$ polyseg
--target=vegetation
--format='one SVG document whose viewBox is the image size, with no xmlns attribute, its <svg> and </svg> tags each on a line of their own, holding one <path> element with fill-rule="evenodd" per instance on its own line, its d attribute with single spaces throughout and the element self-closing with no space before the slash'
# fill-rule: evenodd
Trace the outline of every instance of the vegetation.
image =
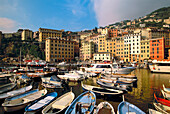
<svg viewBox="0 0 170 114">
<path fill-rule="evenodd" d="M 4 55 L 6 57 L 19 57 L 20 55 L 20 49 L 21 47 L 22 56 L 31 55 L 37 58 L 43 59 L 44 61 L 45 57 L 44 52 L 43 52 L 39 46 L 39 45 L 34 44 L 32 41 L 24 41 L 24 42 L 20 39 L 22 38 L 7 38 L 5 39 L 6 38 L 2 39 L 2 46 L 0 48 L 0 55 Z"/>
</svg>

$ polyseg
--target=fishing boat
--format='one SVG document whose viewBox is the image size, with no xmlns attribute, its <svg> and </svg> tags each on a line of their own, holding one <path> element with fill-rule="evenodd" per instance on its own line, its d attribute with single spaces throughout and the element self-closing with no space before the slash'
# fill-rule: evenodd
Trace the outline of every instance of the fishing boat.
<svg viewBox="0 0 170 114">
<path fill-rule="evenodd" d="M 101 86 L 107 88 L 119 90 L 126 91 L 130 91 L 133 89 L 129 86 L 123 85 L 117 85 L 113 83 L 109 83 L 101 81 L 100 80 L 99 78 L 96 83 Z"/>
<path fill-rule="evenodd" d="M 168 93 L 170 93 L 170 88 L 166 88 L 163 83 L 163 90 Z"/>
<path fill-rule="evenodd" d="M 82 83 L 81 82 L 83 90 L 88 91 L 93 91 L 95 94 L 100 95 L 122 95 L 124 92 L 120 90 L 111 89 L 105 88 L 94 86 L 89 85 L 85 85 Z"/>
<path fill-rule="evenodd" d="M 166 114 L 170 114 L 170 107 L 162 104 L 158 102 L 153 102 L 153 104 L 156 109 L 157 110 L 162 113 Z"/>
<path fill-rule="evenodd" d="M 67 109 L 65 113 L 66 114 L 91 114 L 95 106 L 96 102 L 96 98 L 95 94 L 91 91 L 85 91 L 85 92 L 79 95 L 71 104 Z"/>
<path fill-rule="evenodd" d="M 16 83 L 10 83 L 0 86 L 0 94 L 11 90 L 16 86 Z"/>
<path fill-rule="evenodd" d="M 153 109 L 149 109 L 149 114 L 162 114 L 162 113 Z"/>
<path fill-rule="evenodd" d="M 29 105 L 25 108 L 25 114 L 30 113 L 34 113 L 40 110 L 45 106 L 47 105 L 54 100 L 57 96 L 57 92 L 53 92 L 51 93 L 50 93 L 46 95 L 35 101 Z"/>
<path fill-rule="evenodd" d="M 107 79 L 98 79 L 102 82 L 111 83 L 115 85 L 115 86 L 119 85 L 126 86 L 133 86 L 133 83 L 122 81 L 117 80 L 113 80 L 109 79 L 111 80 Z"/>
<path fill-rule="evenodd" d="M 23 97 L 16 99 L 4 102 L 2 105 L 3 106 L 5 111 L 7 112 L 11 112 L 19 110 L 24 108 L 29 104 L 34 101 L 46 95 L 47 91 L 45 88 L 44 90 L 40 90 L 31 94 L 29 94 Z"/>
<path fill-rule="evenodd" d="M 67 73 L 64 75 L 57 75 L 60 79 L 68 81 L 68 80 L 71 81 L 82 81 L 84 78 L 85 77 L 81 75 L 77 73 L 78 74 L 74 73 Z"/>
<path fill-rule="evenodd" d="M 106 102 L 102 102 L 98 105 L 94 114 L 115 114 L 113 106 L 108 102 L 104 101 Z"/>
<path fill-rule="evenodd" d="M 58 78 L 56 76 L 53 76 L 49 77 L 44 77 L 40 78 L 42 79 L 42 85 L 47 88 L 62 88 L 62 83 L 60 79 L 56 79 Z"/>
<path fill-rule="evenodd" d="M 55 100 L 43 109 L 42 112 L 44 114 L 52 114 L 61 113 L 65 108 L 69 106 L 74 99 L 75 96 L 73 92 L 69 92 L 67 93 L 66 93 Z"/>
<path fill-rule="evenodd" d="M 170 100 L 170 93 L 168 93 L 161 89 L 162 94 L 164 97 L 166 99 Z"/>
<path fill-rule="evenodd" d="M 162 61 L 157 60 L 153 60 L 151 64 L 149 64 L 149 67 L 152 73 L 153 72 L 166 73 L 170 73 L 170 61 L 166 60 L 160 60 Z"/>
<path fill-rule="evenodd" d="M 19 94 L 24 93 L 30 90 L 31 88 L 32 90 L 32 85 L 29 85 L 31 86 L 27 86 L 16 90 L 11 91 L 6 93 L 0 94 L 0 99 L 2 99 L 14 96 Z"/>
<path fill-rule="evenodd" d="M 156 96 L 154 92 L 154 96 L 155 100 L 163 105 L 169 106 L 170 108 L 170 100 L 163 99 Z"/>
<path fill-rule="evenodd" d="M 124 101 L 123 101 L 118 105 L 118 109 L 117 114 L 129 114 L 127 113 L 132 114 L 147 114 L 144 112 L 136 106 L 128 102 Z"/>
<path fill-rule="evenodd" d="M 5 103 L 7 101 L 9 101 L 21 98 L 34 93 L 40 90 L 36 89 L 34 90 L 32 90 L 18 95 L 10 97 L 5 99 Z"/>
</svg>

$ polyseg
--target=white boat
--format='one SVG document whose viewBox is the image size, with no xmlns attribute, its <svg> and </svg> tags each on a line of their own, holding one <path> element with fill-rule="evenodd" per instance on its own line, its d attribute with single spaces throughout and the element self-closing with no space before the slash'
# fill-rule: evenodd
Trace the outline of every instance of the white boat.
<svg viewBox="0 0 170 114">
<path fill-rule="evenodd" d="M 104 101 L 106 102 L 102 102 L 99 104 L 98 105 L 95 112 L 93 113 L 96 114 L 105 114 L 103 113 L 108 114 L 115 114 L 113 106 L 108 102 Z"/>
<path fill-rule="evenodd" d="M 153 109 L 149 109 L 149 114 L 162 114 L 162 113 Z"/>
<path fill-rule="evenodd" d="M 149 64 L 149 69 L 150 67 L 151 72 L 155 72 L 166 73 L 170 73 L 170 61 L 166 60 L 168 61 L 161 60 L 163 61 L 154 60 L 153 59 L 152 64 Z"/>
<path fill-rule="evenodd" d="M 29 104 L 34 101 L 40 98 L 40 97 L 44 97 L 42 96 L 46 95 L 47 91 L 46 89 L 42 90 L 36 92 L 32 94 L 30 94 L 26 96 L 16 99 L 4 102 L 2 105 L 3 106 L 5 111 L 7 112 L 11 112 L 23 109 L 24 108 Z"/>
<path fill-rule="evenodd" d="M 70 105 L 74 99 L 75 97 L 74 93 L 73 92 L 69 92 L 67 93 L 66 93 L 58 98 L 43 109 L 42 112 L 44 114 L 54 114 L 62 112 L 66 107 L 70 106 Z"/>
<path fill-rule="evenodd" d="M 69 73 L 65 73 L 65 75 L 57 75 L 60 79 L 72 81 L 80 81 L 84 79 L 84 76 L 83 75 L 78 73 L 74 71 L 70 71 Z"/>
<path fill-rule="evenodd" d="M 165 98 L 169 100 L 170 100 L 170 93 L 166 92 L 165 91 L 161 89 L 162 94 L 164 97 Z"/>
<path fill-rule="evenodd" d="M 156 110 L 160 111 L 162 113 L 166 114 L 170 114 L 170 107 L 162 104 L 160 103 L 158 103 L 154 102 L 153 105 L 155 106 Z"/>
<path fill-rule="evenodd" d="M 103 73 L 101 72 L 105 73 L 109 73 L 112 74 L 110 73 L 119 74 L 130 74 L 134 69 L 126 67 L 122 67 L 122 68 L 117 65 L 113 64 L 91 64 L 92 67 L 88 68 L 84 67 L 81 67 L 85 69 L 85 71 L 90 72 L 99 73 Z"/>
<path fill-rule="evenodd" d="M 44 77 L 40 78 L 42 79 L 42 84 L 44 87 L 51 88 L 62 88 L 62 83 L 60 79 L 55 79 L 58 77 L 54 76 L 50 76 L 52 77 Z"/>
<path fill-rule="evenodd" d="M 168 93 L 170 93 L 170 88 L 166 88 L 163 83 L 163 90 Z"/>
<path fill-rule="evenodd" d="M 14 96 L 25 92 L 30 90 L 31 88 L 32 90 L 32 85 L 29 86 L 28 86 L 15 90 L 11 91 L 6 93 L 0 94 L 0 99 L 2 99 Z"/>
</svg>

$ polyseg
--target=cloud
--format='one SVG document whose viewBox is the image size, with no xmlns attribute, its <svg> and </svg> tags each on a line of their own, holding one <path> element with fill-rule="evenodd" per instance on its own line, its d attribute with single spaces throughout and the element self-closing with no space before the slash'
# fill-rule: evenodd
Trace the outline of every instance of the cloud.
<svg viewBox="0 0 170 114">
<path fill-rule="evenodd" d="M 96 14 L 96 17 L 98 22 L 98 26 L 105 26 L 109 24 L 114 24 L 112 23 L 118 22 L 129 19 L 131 20 L 137 18 L 144 16 L 159 8 L 167 6 L 170 4 L 170 1 L 168 0 L 91 0 L 92 4 L 93 2 L 93 7 Z"/>
<path fill-rule="evenodd" d="M 15 21 L 7 18 L 0 18 L 0 31 L 5 32 L 13 32 L 17 30 L 19 24 Z"/>
</svg>

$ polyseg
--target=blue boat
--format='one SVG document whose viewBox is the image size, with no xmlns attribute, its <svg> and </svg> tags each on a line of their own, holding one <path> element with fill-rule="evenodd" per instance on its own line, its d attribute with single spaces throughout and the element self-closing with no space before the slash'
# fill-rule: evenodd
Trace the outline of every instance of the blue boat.
<svg viewBox="0 0 170 114">
<path fill-rule="evenodd" d="M 42 108 L 50 103 L 54 100 L 55 100 L 55 99 L 57 96 L 58 95 L 57 92 L 53 92 L 51 93 L 50 93 L 42 97 L 29 105 L 25 108 L 25 113 L 23 114 L 29 113 L 33 113 L 37 112 L 42 109 Z"/>
<path fill-rule="evenodd" d="M 136 106 L 132 104 L 128 103 L 130 102 L 123 101 L 118 105 L 118 109 L 117 114 L 126 114 L 130 113 L 139 114 L 147 114 L 144 112 Z"/>
<path fill-rule="evenodd" d="M 85 91 L 85 92 L 79 95 L 71 104 L 67 109 L 65 113 L 66 114 L 91 114 L 93 111 L 94 107 L 96 103 L 96 98 L 95 94 L 91 91 Z"/>
<path fill-rule="evenodd" d="M 5 99 L 5 101 L 9 101 L 13 100 L 24 97 L 25 96 L 29 95 L 38 91 L 40 90 L 36 89 L 35 90 L 29 91 L 22 94 L 20 94 L 16 96 L 10 97 Z"/>
</svg>

